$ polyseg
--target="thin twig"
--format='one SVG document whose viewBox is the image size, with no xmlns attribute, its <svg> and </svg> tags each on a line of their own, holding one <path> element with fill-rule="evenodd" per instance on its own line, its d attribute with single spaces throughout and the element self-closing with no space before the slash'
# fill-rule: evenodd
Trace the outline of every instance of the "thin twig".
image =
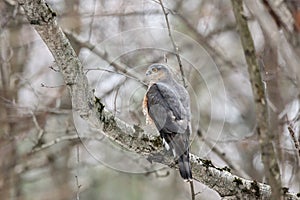
<svg viewBox="0 0 300 200">
<path fill-rule="evenodd" d="M 291 125 L 288 125 L 288 130 L 293 141 L 295 147 L 298 153 L 299 159 L 300 157 L 300 153 L 299 140 L 298 142 L 295 136 L 295 133 Z"/>
<path fill-rule="evenodd" d="M 237 65 L 230 60 L 225 57 L 220 50 L 213 46 L 208 42 L 209 40 L 209 38 L 204 37 L 186 18 L 182 15 L 180 14 L 175 15 L 185 24 L 190 32 L 196 36 L 196 40 L 202 45 L 204 46 L 204 47 L 209 53 L 212 57 L 215 62 L 217 62 L 218 65 L 222 66 L 226 65 L 232 68 L 235 68 Z"/>
<path fill-rule="evenodd" d="M 76 172 L 77 174 L 75 176 L 77 188 L 76 196 L 76 200 L 80 200 L 80 192 L 81 184 L 79 184 L 78 175 L 78 169 L 77 167 L 77 172 Z M 76 148 L 77 160 L 77 164 L 78 166 L 80 162 L 79 151 L 79 147 L 77 144 Z"/>
<path fill-rule="evenodd" d="M 239 166 L 232 162 L 230 159 L 226 157 L 225 153 L 216 145 L 213 145 L 210 141 L 206 139 L 202 136 L 201 132 L 198 132 L 201 130 L 198 130 L 197 133 L 198 137 L 220 158 L 227 164 L 230 169 L 234 171 L 234 173 L 243 177 L 246 178 L 250 179 L 251 177 Z M 219 141 L 214 141 L 214 144 L 215 144 Z"/>
<path fill-rule="evenodd" d="M 201 34 L 189 21 L 186 17 L 179 13 L 173 11 L 170 13 L 174 14 L 174 16 L 179 18 L 187 27 L 190 32 L 194 35 L 199 43 L 204 46 L 204 47 L 209 53 L 212 57 L 215 62 L 221 61 L 221 63 L 216 63 L 221 66 L 227 65 L 230 67 L 234 68 L 241 65 L 237 64 L 234 63 L 230 60 L 226 58 L 218 48 L 214 45 L 210 44 L 210 39 Z"/>
<path fill-rule="evenodd" d="M 117 87 L 116 90 L 115 96 L 114 99 L 114 116 L 116 116 L 117 112 L 117 100 L 119 92 L 121 85 Z"/>
<path fill-rule="evenodd" d="M 92 36 L 93 25 L 95 17 L 96 7 L 97 2 L 98 1 L 94 0 L 94 7 L 91 18 L 92 18 L 90 22 L 90 23 L 89 27 L 90 25 L 89 34 L 88 41 L 90 41 Z"/>
<path fill-rule="evenodd" d="M 195 196 L 196 196 L 194 189 L 194 184 L 192 179 L 190 182 L 189 180 L 191 193 L 192 199 L 193 200 L 195 200 Z"/>
<path fill-rule="evenodd" d="M 67 141 L 72 141 L 89 140 L 95 140 L 100 141 L 104 138 L 102 137 L 86 137 L 80 136 L 77 134 L 73 135 L 68 135 L 57 138 L 49 142 L 37 147 L 33 147 L 30 153 L 35 153 L 42 150 L 46 149 L 58 143 L 64 142 Z"/>
<path fill-rule="evenodd" d="M 87 70 L 86 68 L 86 73 L 91 72 L 89 71 L 94 71 L 98 70 L 107 72 L 112 73 L 118 74 L 130 79 L 135 80 L 135 81 L 140 83 L 146 86 L 147 86 L 147 84 L 141 80 L 133 76 L 123 73 L 107 69 L 103 68 L 88 68 Z"/>
<path fill-rule="evenodd" d="M 184 72 L 181 60 L 179 53 L 179 49 L 175 42 L 173 37 L 172 34 L 169 21 L 168 18 L 168 14 L 170 14 L 166 11 L 164 6 L 162 0 L 159 0 L 161 7 L 165 17 L 165 19 L 167 26 L 168 30 L 168 34 L 169 36 L 174 49 L 175 53 L 174 53 L 177 59 L 179 66 L 184 87 L 187 88 L 187 84 L 186 84 Z"/>
<path fill-rule="evenodd" d="M 42 144 L 42 139 L 45 132 L 44 129 L 41 128 L 34 113 L 31 111 L 33 122 L 36 127 L 38 131 L 38 136 L 36 142 L 35 147 L 40 146 L 38 145 Z"/>
<path fill-rule="evenodd" d="M 75 177 L 77 187 L 76 200 L 77 200 L 81 199 L 79 197 L 79 193 L 81 186 L 79 183 L 78 177 L 76 174 Z"/>
<path fill-rule="evenodd" d="M 164 9 L 168 11 L 168 12 L 175 13 L 175 11 L 171 9 L 170 8 L 163 5 Z M 157 4 L 160 4 L 161 5 L 160 1 L 158 0 L 150 0 L 153 2 Z"/>
<path fill-rule="evenodd" d="M 112 58 L 109 55 L 106 51 L 98 48 L 93 44 L 87 41 L 83 41 L 76 36 L 71 32 L 64 30 L 64 33 L 68 36 L 69 40 L 71 40 L 75 43 L 79 44 L 79 46 L 89 49 L 90 51 L 94 53 L 101 58 L 106 61 L 106 62 L 117 70 L 121 72 L 137 79 L 139 79 L 137 74 L 133 73 L 135 72 L 128 71 L 128 67 L 123 63 L 119 62 L 117 62 Z"/>
<path fill-rule="evenodd" d="M 86 12 L 80 13 L 80 18 L 88 18 L 95 17 L 93 18 L 100 17 L 112 17 L 110 18 L 119 17 L 123 17 L 140 16 L 144 16 L 145 14 L 150 15 L 157 15 L 161 13 L 161 11 L 157 9 L 151 9 L 147 10 L 147 13 L 144 12 L 146 11 L 137 11 L 119 12 L 108 12 L 102 11 L 98 13 L 92 14 L 90 12 Z M 78 16 L 77 12 L 75 16 L 75 14 L 64 13 L 62 14 L 58 14 L 58 17 L 62 18 L 65 17 L 69 17 Z"/>
</svg>

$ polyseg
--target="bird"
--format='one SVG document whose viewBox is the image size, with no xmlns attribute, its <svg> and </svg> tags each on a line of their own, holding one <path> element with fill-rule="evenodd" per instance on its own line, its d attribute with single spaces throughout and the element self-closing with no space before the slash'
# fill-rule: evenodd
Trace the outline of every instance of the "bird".
<svg viewBox="0 0 300 200">
<path fill-rule="evenodd" d="M 147 91 L 145 94 L 143 102 L 143 112 L 146 117 L 146 123 L 150 124 L 154 123 L 162 138 L 164 147 L 167 151 L 171 151 L 178 164 L 180 174 L 183 179 L 188 182 L 192 181 L 192 174 L 189 156 L 189 138 L 191 134 L 191 122 L 190 99 L 189 94 L 185 88 L 175 80 L 169 66 L 161 63 L 156 63 L 149 66 L 146 72 L 146 76 L 150 79 Z"/>
</svg>

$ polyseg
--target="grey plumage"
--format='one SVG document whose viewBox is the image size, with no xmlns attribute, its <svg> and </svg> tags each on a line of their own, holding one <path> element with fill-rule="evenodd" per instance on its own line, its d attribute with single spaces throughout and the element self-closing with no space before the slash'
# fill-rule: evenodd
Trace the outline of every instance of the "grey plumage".
<svg viewBox="0 0 300 200">
<path fill-rule="evenodd" d="M 174 156 L 178 161 L 179 170 L 182 177 L 186 180 L 192 180 L 192 175 L 189 160 L 189 137 L 191 133 L 190 126 L 190 102 L 189 95 L 185 88 L 174 80 L 168 67 L 163 64 L 153 64 L 148 69 L 146 75 L 150 77 L 150 82 L 148 90 L 145 96 L 144 104 L 146 111 L 152 121 L 153 121 L 165 143 L 166 150 L 171 150 Z"/>
</svg>

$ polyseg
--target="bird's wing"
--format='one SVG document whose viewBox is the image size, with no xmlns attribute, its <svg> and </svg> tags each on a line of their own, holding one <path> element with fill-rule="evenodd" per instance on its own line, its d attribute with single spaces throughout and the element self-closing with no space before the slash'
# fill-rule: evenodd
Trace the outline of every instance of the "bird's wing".
<svg viewBox="0 0 300 200">
<path fill-rule="evenodd" d="M 148 90 L 146 95 L 148 112 L 151 118 L 154 122 L 159 131 L 162 130 L 169 132 L 185 132 L 187 126 L 187 122 L 186 111 L 182 104 L 178 95 L 176 91 L 170 86 L 163 83 L 154 83 Z"/>
</svg>

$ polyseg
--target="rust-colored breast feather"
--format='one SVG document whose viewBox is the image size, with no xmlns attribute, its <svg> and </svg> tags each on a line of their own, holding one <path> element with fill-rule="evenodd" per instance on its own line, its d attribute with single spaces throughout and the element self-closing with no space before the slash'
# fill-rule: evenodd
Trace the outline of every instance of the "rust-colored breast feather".
<svg viewBox="0 0 300 200">
<path fill-rule="evenodd" d="M 153 121 L 150 116 L 148 110 L 148 103 L 147 92 L 149 91 L 147 91 L 144 97 L 142 106 L 143 110 L 143 113 L 146 117 L 146 124 L 152 124 L 153 122 Z"/>
</svg>

